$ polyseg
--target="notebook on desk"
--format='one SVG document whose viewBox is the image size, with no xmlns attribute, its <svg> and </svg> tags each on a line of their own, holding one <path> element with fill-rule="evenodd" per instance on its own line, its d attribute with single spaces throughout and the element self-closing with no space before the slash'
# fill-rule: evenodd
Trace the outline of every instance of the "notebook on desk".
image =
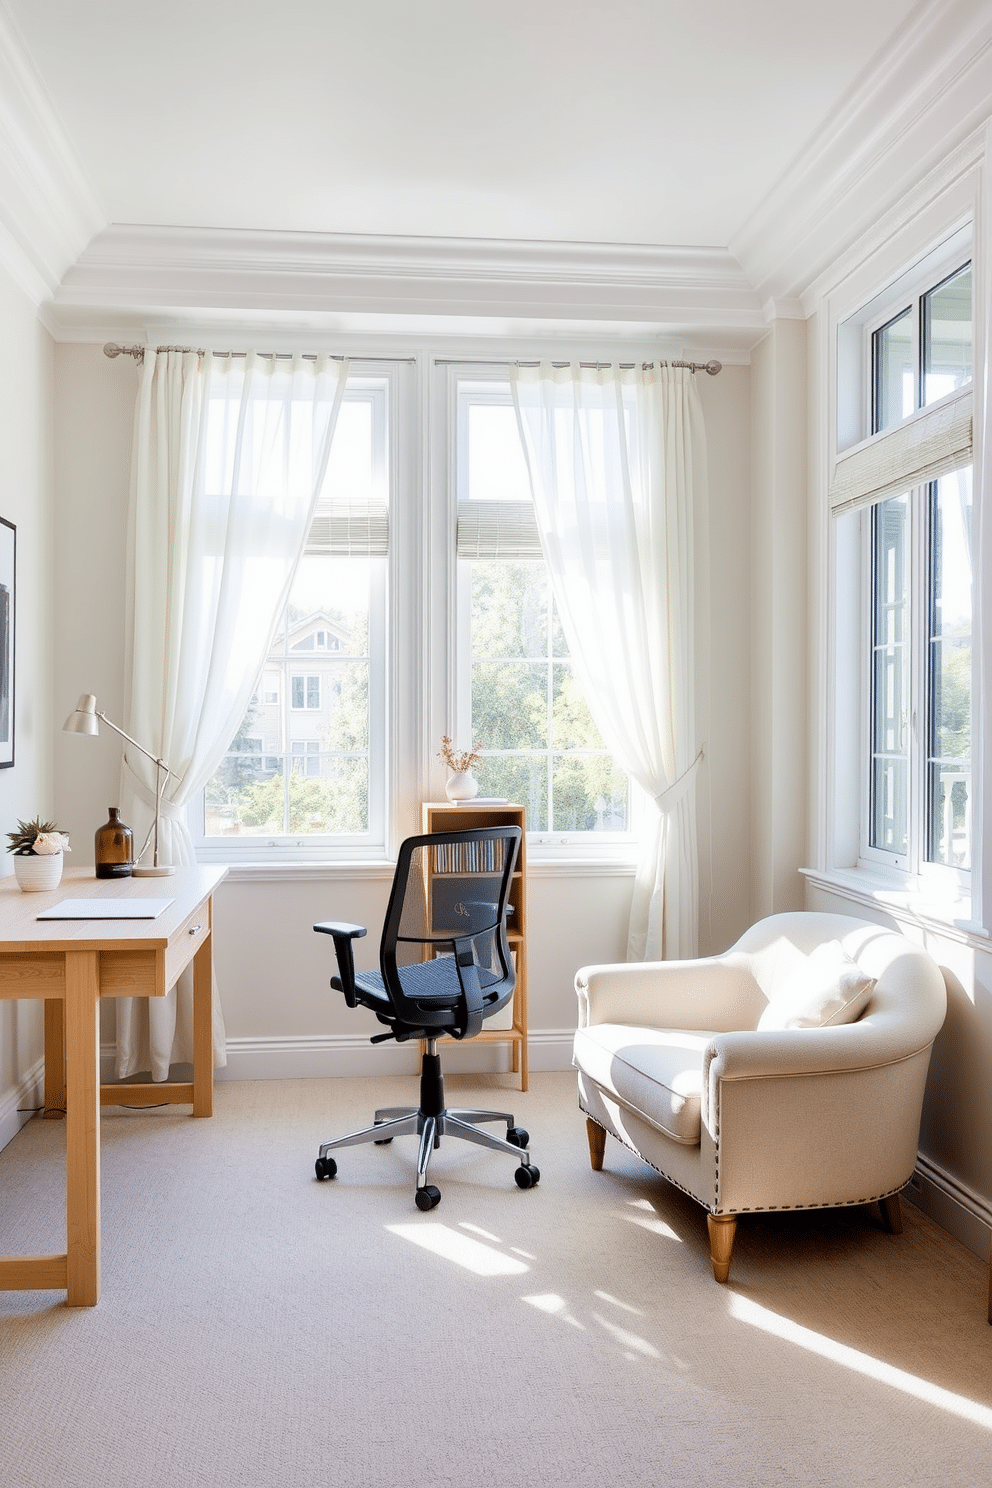
<svg viewBox="0 0 992 1488">
<path fill-rule="evenodd" d="M 157 918 L 174 900 L 170 898 L 90 898 L 80 897 L 66 899 L 38 913 L 36 918 L 40 920 L 65 920 L 72 919 L 105 920 L 114 919 L 129 920 Z"/>
</svg>

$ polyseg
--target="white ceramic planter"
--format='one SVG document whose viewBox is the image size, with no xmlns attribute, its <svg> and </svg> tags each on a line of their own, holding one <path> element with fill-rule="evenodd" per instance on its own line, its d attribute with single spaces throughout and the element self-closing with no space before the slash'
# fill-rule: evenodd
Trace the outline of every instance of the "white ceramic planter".
<svg viewBox="0 0 992 1488">
<path fill-rule="evenodd" d="M 453 802 L 473 799 L 477 795 L 479 787 L 477 782 L 470 770 L 450 772 L 445 788 L 445 792 L 448 800 Z"/>
<path fill-rule="evenodd" d="M 58 887 L 62 876 L 64 856 L 61 852 L 47 855 L 31 854 L 23 855 L 15 854 L 13 858 L 14 872 L 19 887 L 24 891 L 47 891 Z"/>
</svg>

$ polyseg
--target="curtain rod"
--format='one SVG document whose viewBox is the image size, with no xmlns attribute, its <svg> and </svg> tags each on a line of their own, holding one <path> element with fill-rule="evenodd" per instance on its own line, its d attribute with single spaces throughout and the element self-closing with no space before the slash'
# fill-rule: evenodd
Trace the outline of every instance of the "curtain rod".
<svg viewBox="0 0 992 1488">
<path fill-rule="evenodd" d="M 139 364 L 143 361 L 147 347 L 139 345 L 123 346 L 110 342 L 103 346 L 104 354 L 109 358 L 115 358 L 121 355 L 130 356 Z M 350 360 L 377 363 L 415 362 L 415 357 L 381 357 L 360 355 L 350 358 L 340 354 L 328 354 L 330 360 Z M 154 348 L 156 352 L 194 353 L 200 357 L 206 354 L 205 349 L 174 345 L 161 345 Z M 282 352 L 256 352 L 257 356 L 268 359 L 291 359 L 298 353 Z M 241 358 L 248 356 L 248 351 L 215 350 L 210 353 L 216 357 Z M 317 360 L 317 353 L 300 353 L 303 360 Z"/>
<path fill-rule="evenodd" d="M 519 368 L 539 367 L 541 361 L 533 360 L 522 360 L 478 359 L 472 360 L 452 358 L 436 358 L 434 364 L 450 366 L 515 366 Z M 705 371 L 713 377 L 722 370 L 722 364 L 713 358 L 705 363 L 677 360 L 670 361 L 662 359 L 657 365 L 689 369 L 693 372 Z M 656 365 L 653 360 L 639 363 L 631 362 L 621 362 L 616 364 L 621 370 L 630 370 L 639 366 L 643 371 Z M 615 364 L 610 363 L 580 361 L 578 365 L 583 369 L 606 370 Z M 572 362 L 551 360 L 551 367 L 562 368 L 570 366 Z"/>
<path fill-rule="evenodd" d="M 540 361 L 526 361 L 522 360 L 435 358 L 435 366 L 500 366 L 535 367 L 540 365 Z M 679 360 L 661 362 L 660 365 L 690 369 L 693 373 L 704 371 L 713 377 L 720 373 L 722 365 L 718 360 L 712 359 L 704 363 Z M 102 348 L 109 359 L 122 355 L 131 356 L 138 363 L 142 362 L 147 348 L 141 345 L 123 346 L 110 342 Z M 357 355 L 352 360 L 377 363 L 415 362 L 416 357 L 381 357 Z M 205 354 L 205 349 L 167 345 L 155 347 L 156 352 L 175 352 Z M 633 369 L 639 365 L 643 371 L 656 364 L 652 362 L 619 362 L 618 367 L 623 370 Z M 295 353 L 281 352 L 258 352 L 258 356 L 275 359 L 291 359 Z M 585 369 L 601 370 L 611 367 L 612 363 L 580 362 L 579 366 Z M 215 351 L 211 354 L 217 357 L 245 357 L 249 353 L 240 351 Z M 570 366 L 570 361 L 552 361 L 552 367 L 560 368 Z M 317 354 L 302 353 L 303 360 L 317 360 Z M 347 360 L 343 355 L 330 354 L 331 360 Z"/>
</svg>

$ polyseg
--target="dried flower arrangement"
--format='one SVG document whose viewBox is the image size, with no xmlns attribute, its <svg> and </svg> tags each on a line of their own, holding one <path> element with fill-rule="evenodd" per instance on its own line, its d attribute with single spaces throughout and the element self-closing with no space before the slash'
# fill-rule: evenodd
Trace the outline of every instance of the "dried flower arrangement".
<svg viewBox="0 0 992 1488">
<path fill-rule="evenodd" d="M 455 751 L 450 735 L 442 736 L 439 757 L 448 767 L 452 772 L 461 773 L 469 770 L 482 759 L 482 745 L 479 740 L 474 743 L 471 750 L 463 751 Z"/>
<path fill-rule="evenodd" d="M 18 856 L 48 856 L 71 851 L 67 834 L 61 832 L 54 822 L 44 822 L 37 816 L 33 821 L 26 823 L 19 820 L 16 831 L 7 833 L 8 841 L 7 851 Z"/>
</svg>

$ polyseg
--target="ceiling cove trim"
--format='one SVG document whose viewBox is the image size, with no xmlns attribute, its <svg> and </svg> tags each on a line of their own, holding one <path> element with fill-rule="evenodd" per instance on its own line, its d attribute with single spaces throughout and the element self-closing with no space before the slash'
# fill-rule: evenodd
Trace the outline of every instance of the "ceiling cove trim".
<svg viewBox="0 0 992 1488">
<path fill-rule="evenodd" d="M 36 306 L 51 297 L 65 272 L 106 221 L 6 6 L 0 4 L 0 261 Z"/>
<path fill-rule="evenodd" d="M 50 323 L 68 322 L 81 310 L 125 313 L 209 309 L 319 314 L 339 311 L 421 315 L 623 320 L 762 328 L 763 308 L 736 261 L 726 249 L 375 236 L 112 225 L 97 236 L 64 275 L 47 313 Z"/>
<path fill-rule="evenodd" d="M 811 285 L 828 271 L 830 264 L 906 194 L 988 118 L 992 96 L 992 17 L 987 6 L 977 6 L 970 0 L 929 0 L 916 9 L 897 37 L 870 64 L 757 209 L 731 240 L 730 249 L 763 301 L 804 299 Z"/>
</svg>

